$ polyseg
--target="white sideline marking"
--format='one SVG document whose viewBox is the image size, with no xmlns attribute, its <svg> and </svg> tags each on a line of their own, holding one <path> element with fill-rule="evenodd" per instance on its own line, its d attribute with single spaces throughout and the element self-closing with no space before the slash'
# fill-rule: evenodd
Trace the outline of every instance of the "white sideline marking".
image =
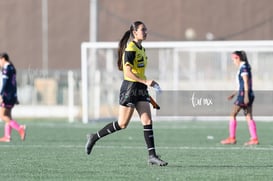
<svg viewBox="0 0 273 181">
<path fill-rule="evenodd" d="M 71 128 L 90 129 L 98 129 L 102 127 L 104 125 L 100 124 L 90 124 L 86 125 L 82 124 L 57 123 L 59 124 L 53 123 L 27 123 L 27 126 L 31 127 L 29 128 L 41 127 L 46 128 L 46 127 L 55 129 L 66 128 Z M 178 125 L 174 123 L 174 125 L 165 125 L 155 124 L 154 126 L 154 130 L 161 129 L 170 129 L 174 130 L 179 129 L 190 129 L 188 128 L 195 129 L 206 129 L 210 128 L 219 129 L 226 129 L 226 124 L 222 125 L 183 125 L 185 124 Z M 138 129 L 142 130 L 143 128 L 141 124 L 141 123 L 138 125 L 132 125 L 134 124 L 129 125 L 127 129 L 126 130 L 134 129 Z"/>
<path fill-rule="evenodd" d="M 273 151 L 273 146 L 269 145 L 268 146 L 268 147 L 253 146 L 231 147 L 230 146 L 224 147 L 216 147 L 218 146 L 212 147 L 190 147 L 186 146 L 170 147 L 162 147 L 158 146 L 157 149 L 168 150 L 250 150 L 269 151 Z M 17 147 L 24 148 L 80 148 L 84 149 L 85 145 L 9 145 L 5 144 L 7 145 L 0 145 L 0 149 L 3 148 L 19 148 Z M 146 149 L 146 147 L 136 146 L 112 146 L 114 145 L 106 146 L 96 145 L 95 147 L 98 149 L 142 149 Z"/>
</svg>

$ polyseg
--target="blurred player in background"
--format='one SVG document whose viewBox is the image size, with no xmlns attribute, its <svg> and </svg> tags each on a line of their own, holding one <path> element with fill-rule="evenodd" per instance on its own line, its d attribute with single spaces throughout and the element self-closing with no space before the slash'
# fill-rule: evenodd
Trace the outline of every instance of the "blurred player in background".
<svg viewBox="0 0 273 181">
<path fill-rule="evenodd" d="M 108 124 L 103 128 L 96 133 L 88 135 L 88 139 L 86 145 L 86 150 L 87 154 L 90 154 L 95 143 L 101 138 L 107 135 L 126 128 L 130 121 L 135 109 L 137 110 L 143 126 L 144 136 L 148 151 L 149 155 L 148 159 L 148 163 L 157 165 L 162 166 L 166 166 L 168 163 L 160 159 L 157 155 L 155 149 L 153 130 L 152 123 L 151 112 L 149 103 L 150 101 L 148 92 L 147 87 L 152 86 L 159 85 L 153 80 L 147 80 L 145 74 L 145 70 L 147 63 L 147 58 L 144 47 L 142 45 L 142 41 L 146 39 L 147 35 L 147 29 L 144 23 L 139 21 L 136 21 L 131 25 L 129 30 L 125 32 L 125 33 L 119 43 L 118 56 L 118 69 L 123 71 L 124 77 L 120 90 L 119 109 L 119 116 L 118 121 L 113 122 Z M 132 41 L 128 43 L 129 37 L 132 37 Z"/>
<path fill-rule="evenodd" d="M 26 133 L 26 129 L 25 125 L 20 125 L 13 119 L 12 118 L 12 109 L 15 104 L 18 104 L 17 93 L 16 74 L 16 70 L 14 66 L 11 62 L 7 53 L 0 53 L 0 65 L 2 69 L 2 86 L 0 94 L 0 106 L 1 104 L 0 113 L 0 119 L 4 121 L 5 122 L 4 133 L 4 137 L 0 138 L 0 142 L 10 142 L 11 140 L 11 129 L 15 129 L 19 134 L 22 140 L 26 139 L 25 138 Z"/>
<path fill-rule="evenodd" d="M 254 101 L 254 94 L 252 88 L 252 76 L 250 64 L 249 64 L 246 53 L 243 51 L 236 51 L 232 53 L 231 57 L 233 61 L 233 62 L 238 68 L 237 78 L 238 88 L 239 88 L 238 92 L 235 92 L 230 96 L 227 98 L 230 100 L 237 94 L 237 98 L 234 104 L 233 109 L 231 114 L 231 118 L 229 124 L 229 137 L 226 139 L 221 141 L 222 144 L 236 144 L 236 128 L 237 124 L 236 117 L 240 110 L 243 109 L 245 114 L 248 125 L 249 131 L 251 137 L 249 141 L 245 143 L 246 147 L 248 145 L 255 145 L 259 144 L 258 137 L 257 138 L 256 124 L 254 120 L 253 121 L 252 109 L 252 105 Z"/>
</svg>

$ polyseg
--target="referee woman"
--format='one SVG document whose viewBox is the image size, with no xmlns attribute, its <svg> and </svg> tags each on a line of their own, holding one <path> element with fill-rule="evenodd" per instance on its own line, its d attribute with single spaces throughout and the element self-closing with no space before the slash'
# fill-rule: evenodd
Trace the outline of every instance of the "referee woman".
<svg viewBox="0 0 273 181">
<path fill-rule="evenodd" d="M 151 112 L 149 103 L 150 101 L 148 92 L 147 88 L 150 86 L 159 85 L 153 80 L 147 80 L 145 74 L 145 70 L 147 63 L 147 57 L 145 51 L 145 49 L 142 45 L 142 41 L 146 39 L 147 35 L 147 29 L 144 23 L 140 21 L 136 21 L 131 25 L 129 30 L 125 32 L 125 33 L 119 43 L 118 54 L 118 59 L 117 63 L 119 71 L 123 71 L 124 77 L 120 90 L 119 107 L 119 114 L 118 121 L 113 122 L 108 124 L 103 128 L 96 133 L 93 133 L 88 136 L 87 142 L 85 148 L 87 154 L 90 154 L 95 143 L 101 138 L 107 135 L 126 128 L 129 123 L 135 109 L 136 109 L 138 113 L 143 126 L 144 136 L 148 151 L 149 155 L 148 159 L 148 163 L 153 165 L 166 166 L 168 163 L 160 159 L 156 154 L 154 140 L 152 123 Z M 132 37 L 132 41 L 128 43 L 129 37 Z"/>
</svg>

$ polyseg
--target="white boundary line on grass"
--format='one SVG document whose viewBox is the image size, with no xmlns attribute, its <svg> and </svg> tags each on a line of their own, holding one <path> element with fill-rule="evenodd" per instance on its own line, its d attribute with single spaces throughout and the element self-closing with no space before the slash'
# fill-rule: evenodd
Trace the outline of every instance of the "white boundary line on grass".
<svg viewBox="0 0 273 181">
<path fill-rule="evenodd" d="M 263 151 L 273 151 L 273 145 L 267 145 L 266 147 L 254 146 L 245 147 L 247 146 L 236 147 L 232 146 L 220 147 L 222 146 L 216 147 L 218 146 L 212 147 L 191 147 L 187 146 L 167 147 L 162 147 L 158 146 L 157 149 L 170 150 L 244 150 Z M 6 144 L 4 145 L 0 145 L 0 149 L 3 148 L 48 148 L 57 148 L 55 149 L 62 148 L 80 148 L 84 149 L 84 145 L 10 145 Z M 145 147 L 137 146 L 105 146 L 97 145 L 96 148 L 99 149 L 142 149 L 146 149 Z"/>
</svg>

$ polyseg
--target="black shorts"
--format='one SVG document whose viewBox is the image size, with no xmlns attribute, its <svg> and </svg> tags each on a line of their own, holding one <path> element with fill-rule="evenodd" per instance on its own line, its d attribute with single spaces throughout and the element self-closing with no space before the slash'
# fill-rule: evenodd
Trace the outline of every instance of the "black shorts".
<svg viewBox="0 0 273 181">
<path fill-rule="evenodd" d="M 135 107 L 138 101 L 144 101 L 149 102 L 150 101 L 149 94 L 147 88 L 147 86 L 141 83 L 137 82 L 132 82 L 125 80 L 122 83 L 120 90 L 120 93 L 119 104 L 123 106 L 130 107 Z"/>
</svg>

